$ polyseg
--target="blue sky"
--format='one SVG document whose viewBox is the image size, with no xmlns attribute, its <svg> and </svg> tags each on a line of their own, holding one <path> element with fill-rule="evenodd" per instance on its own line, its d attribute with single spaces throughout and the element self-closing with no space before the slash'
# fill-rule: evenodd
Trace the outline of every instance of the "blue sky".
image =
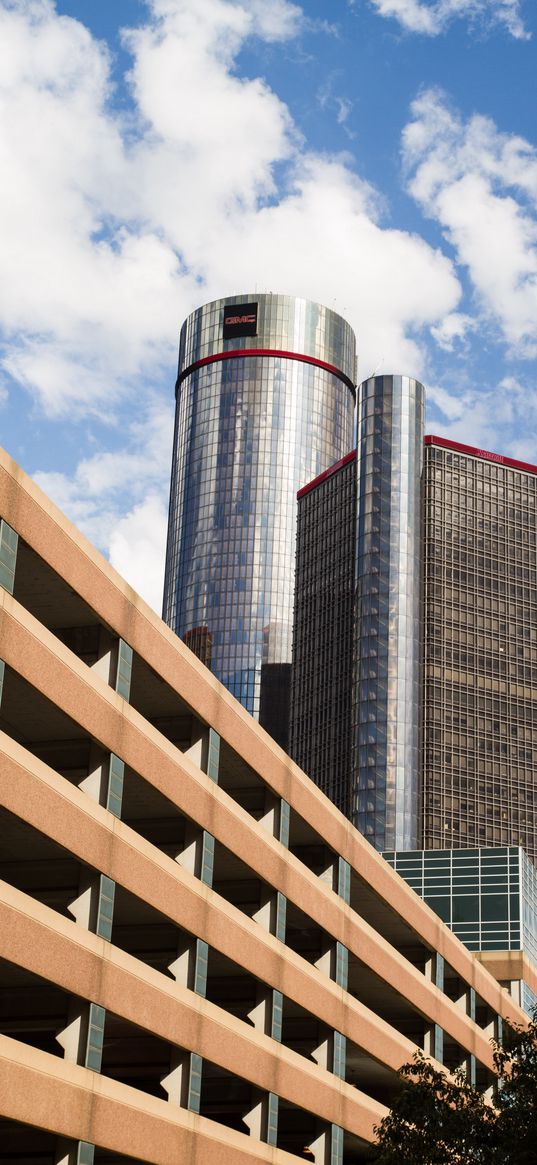
<svg viewBox="0 0 537 1165">
<path fill-rule="evenodd" d="M 184 315 L 204 300 L 240 291 L 269 290 L 309 296 L 333 306 L 349 319 L 357 334 L 362 378 L 375 371 L 403 371 L 420 377 L 428 388 L 428 431 L 537 463 L 537 287 L 536 16 L 530 0 L 314 0 L 301 4 L 270 0 L 0 0 L 0 404 L 4 446 L 158 610 L 165 534 L 178 333 Z"/>
</svg>

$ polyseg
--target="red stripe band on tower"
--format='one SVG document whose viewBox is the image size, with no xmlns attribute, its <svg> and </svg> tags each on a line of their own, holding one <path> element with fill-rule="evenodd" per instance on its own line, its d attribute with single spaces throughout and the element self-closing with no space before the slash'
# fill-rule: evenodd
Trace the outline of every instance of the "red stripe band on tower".
<svg viewBox="0 0 537 1165">
<path fill-rule="evenodd" d="M 277 357 L 294 360 L 311 364 L 331 373 L 344 382 L 354 395 L 355 391 L 355 385 L 349 377 L 334 365 L 312 356 L 295 352 L 278 349 L 252 348 L 235 349 L 217 353 L 200 359 L 191 364 L 179 374 L 176 387 L 180 386 L 184 379 L 194 371 L 207 365 L 232 358 L 241 358 L 246 356 Z"/>
</svg>

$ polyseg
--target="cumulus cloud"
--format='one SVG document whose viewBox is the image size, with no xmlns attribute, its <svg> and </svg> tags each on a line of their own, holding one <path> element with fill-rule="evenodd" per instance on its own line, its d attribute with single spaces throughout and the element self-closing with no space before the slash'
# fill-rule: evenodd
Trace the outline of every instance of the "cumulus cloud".
<svg viewBox="0 0 537 1165">
<path fill-rule="evenodd" d="M 178 321 L 203 298 L 265 282 L 266 286 L 332 300 L 361 324 L 369 342 L 364 366 L 381 361 L 420 368 L 423 357 L 415 338 L 420 325 L 437 322 L 457 305 L 458 287 L 450 262 L 416 237 L 379 226 L 374 197 L 357 178 L 350 159 L 325 157 L 307 152 L 287 108 L 261 78 L 238 76 L 236 56 L 250 37 L 278 40 L 298 34 L 303 17 L 300 8 L 283 0 L 269 7 L 236 0 L 151 0 L 148 23 L 124 35 L 133 62 L 129 78 L 134 104 L 127 114 L 113 102 L 107 49 L 76 21 L 57 14 L 50 0 L 12 0 L 0 10 L 0 100 L 2 185 L 0 203 L 3 245 L 0 251 L 0 323 L 9 341 L 5 367 L 53 415 L 109 410 L 132 390 L 137 378 L 160 374 L 163 362 L 173 366 Z M 392 275 L 402 259 L 409 274 Z M 368 292 L 359 275 L 367 262 Z M 380 289 L 389 266 L 392 272 L 388 288 Z M 312 255 L 311 239 L 318 240 L 319 254 Z"/>
<path fill-rule="evenodd" d="M 124 36 L 134 59 L 130 78 L 135 104 L 127 115 L 114 106 L 108 51 L 78 21 L 57 14 L 50 0 L 11 0 L 0 7 L 0 162 L 3 178 L 0 190 L 0 325 L 8 343 L 5 371 L 36 395 L 48 415 L 92 413 L 130 393 L 136 377 L 151 375 L 164 360 L 173 367 L 178 322 L 203 296 L 204 265 L 200 251 L 234 206 L 251 206 L 276 194 L 271 169 L 293 152 L 295 135 L 288 110 L 261 80 L 238 78 L 233 72 L 234 57 L 249 35 L 276 41 L 297 33 L 301 10 L 283 0 L 269 6 L 212 0 L 153 0 L 147 25 Z"/>
<path fill-rule="evenodd" d="M 439 385 L 428 385 L 428 430 L 436 435 L 484 449 L 495 451 L 532 464 L 536 462 L 534 433 L 537 422 L 537 391 L 532 383 L 510 376 L 503 378 L 497 383 L 454 391 Z"/>
<path fill-rule="evenodd" d="M 167 525 L 167 512 L 162 496 L 151 493 L 117 522 L 110 538 L 109 555 L 111 563 L 119 572 L 157 612 L 161 615 L 165 557 L 164 553 Z"/>
<path fill-rule="evenodd" d="M 425 352 L 415 337 L 419 329 L 449 313 L 456 305 L 461 291 L 449 260 L 414 235 L 381 226 L 376 220 L 374 200 L 370 188 L 358 180 L 344 163 L 312 155 L 302 158 L 290 181 L 290 188 L 275 206 L 268 206 L 234 223 L 230 221 L 222 238 L 214 240 L 212 266 L 215 285 L 232 292 L 228 258 L 230 251 L 235 254 L 233 277 L 242 286 L 253 285 L 256 268 L 263 273 L 266 290 L 283 290 L 326 302 L 356 325 L 361 378 L 375 371 L 412 371 L 419 376 L 425 365 Z M 244 232 L 249 241 L 248 250 L 241 245 Z"/>
<path fill-rule="evenodd" d="M 237 57 L 254 38 L 278 44 L 299 35 L 307 25 L 302 9 L 285 0 L 148 0 L 145 23 L 123 34 L 131 68 L 125 81 L 131 100 L 116 100 L 108 50 L 76 20 L 57 13 L 51 0 L 0 0 L 0 322 L 3 374 L 17 383 L 48 418 L 79 424 L 106 421 L 114 451 L 93 458 L 84 452 L 72 474 L 41 474 L 42 484 L 97 543 L 125 565 L 125 536 L 136 528 L 142 546 L 153 516 L 166 501 L 178 324 L 190 310 L 208 298 L 253 288 L 295 293 L 329 303 L 355 324 L 360 344 L 361 372 L 401 370 L 424 375 L 427 336 L 458 309 L 461 291 L 452 260 L 414 235 L 385 226 L 381 198 L 357 175 L 354 159 L 309 151 L 285 104 L 261 77 L 241 75 Z M 146 422 L 141 432 L 132 423 L 133 401 Z M 166 435 L 153 419 L 166 416 Z M 159 431 L 157 453 L 151 425 Z M 153 405 L 160 391 L 167 403 Z"/>
<path fill-rule="evenodd" d="M 76 20 L 57 15 L 47 0 L 19 3 L 0 8 L 0 192 L 0 324 L 9 345 L 5 368 L 38 396 L 47 413 L 63 412 L 72 401 L 78 410 L 86 407 L 90 413 L 103 398 L 109 402 L 129 378 L 152 365 L 156 348 L 172 341 L 177 311 L 188 303 L 188 279 L 179 280 L 180 260 L 153 230 L 121 218 L 121 207 L 129 207 L 130 162 L 122 134 L 121 119 L 106 108 L 110 93 L 107 53 Z"/>
<path fill-rule="evenodd" d="M 151 397 L 146 403 L 138 401 L 133 416 L 122 435 L 123 447 L 112 451 L 102 451 L 81 459 L 73 475 L 54 471 L 34 473 L 36 482 L 78 526 L 95 545 L 107 553 L 113 565 L 160 614 L 161 610 L 167 506 L 173 425 L 173 406 Z"/>
<path fill-rule="evenodd" d="M 520 0 L 370 0 L 380 16 L 394 18 L 407 31 L 434 37 L 444 32 L 455 19 L 464 18 L 472 24 L 491 26 L 497 25 L 503 26 L 510 35 L 517 39 L 527 39 L 529 35 L 525 28 L 520 10 Z"/>
<path fill-rule="evenodd" d="M 520 137 L 502 133 L 491 119 L 475 115 L 465 121 L 451 108 L 442 92 L 430 90 L 422 94 L 413 106 L 413 118 L 404 131 L 403 155 L 408 177 L 408 189 L 427 215 L 439 222 L 460 263 L 467 268 L 481 313 L 502 335 L 517 356 L 532 359 L 537 353 L 537 152 L 532 145 Z"/>
<path fill-rule="evenodd" d="M 465 347 L 466 338 L 476 329 L 477 321 L 466 313 L 453 312 L 445 317 L 439 324 L 431 326 L 431 334 L 441 349 L 448 352 L 452 352 L 459 346 Z"/>
</svg>

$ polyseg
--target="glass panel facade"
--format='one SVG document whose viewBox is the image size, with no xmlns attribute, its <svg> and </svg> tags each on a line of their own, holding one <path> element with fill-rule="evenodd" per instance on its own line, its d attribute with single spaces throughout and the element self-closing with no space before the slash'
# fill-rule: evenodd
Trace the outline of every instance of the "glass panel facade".
<svg viewBox="0 0 537 1165">
<path fill-rule="evenodd" d="M 359 390 L 357 450 L 356 604 L 353 791 L 352 817 L 359 830 L 378 849 L 414 848 L 417 844 L 419 812 L 418 802 L 421 671 L 421 554 L 420 497 L 423 450 L 425 393 L 422 384 L 406 376 L 378 376 L 365 381 Z"/>
<path fill-rule="evenodd" d="M 437 445 L 431 437 L 425 447 L 424 484 L 424 582 L 425 606 L 423 732 L 423 775 L 424 847 L 440 849 L 471 846 L 521 846 L 535 862 L 537 858 L 537 750 L 535 746 L 537 727 L 537 475 L 487 457 Z"/>
<path fill-rule="evenodd" d="M 275 295 L 247 296 L 213 302 L 193 313 L 182 328 L 165 583 L 164 618 L 181 637 L 203 646 L 202 658 L 238 699 L 286 747 L 288 743 L 288 708 L 291 666 L 297 490 L 347 452 L 352 446 L 354 401 L 347 379 L 354 383 L 354 335 L 348 325 L 332 311 L 304 300 Z M 258 302 L 257 335 L 223 341 L 223 317 L 226 304 L 252 303 Z M 305 360 L 286 357 L 286 351 L 335 365 L 335 372 Z M 191 369 L 196 362 L 232 351 L 237 354 Z M 270 355 L 246 354 L 256 348 L 272 350 Z"/>
<path fill-rule="evenodd" d="M 537 870 L 520 847 L 499 847 L 495 848 L 398 852 L 386 852 L 384 857 L 404 879 L 450 927 L 460 940 L 472 951 L 523 950 L 533 962 L 537 964 Z"/>
<path fill-rule="evenodd" d="M 356 463 L 353 456 L 327 477 L 302 495 L 298 501 L 295 619 L 293 649 L 290 743 L 289 753 L 346 816 L 351 816 L 351 744 L 354 595 L 354 533 L 356 518 Z"/>
</svg>

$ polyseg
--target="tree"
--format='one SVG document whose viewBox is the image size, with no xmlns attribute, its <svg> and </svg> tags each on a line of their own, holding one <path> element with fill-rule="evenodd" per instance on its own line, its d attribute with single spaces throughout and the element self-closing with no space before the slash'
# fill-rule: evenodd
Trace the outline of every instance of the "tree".
<svg viewBox="0 0 537 1165">
<path fill-rule="evenodd" d="M 494 1106 L 486 1102 L 480 1092 L 466 1081 L 465 1074 L 458 1072 L 451 1079 L 438 1069 L 420 1052 L 399 1072 L 401 1086 L 392 1108 L 377 1129 L 376 1165 L 537 1165 L 537 1011 L 528 1027 L 508 1027 L 502 1047 L 494 1043 L 494 1060 L 499 1086 Z"/>
<path fill-rule="evenodd" d="M 496 1044 L 494 1058 L 495 1064 L 501 1083 L 497 1101 L 498 1107 L 497 1129 L 498 1135 L 498 1162 L 510 1165 L 534 1165 L 537 1161 L 537 1008 L 527 1029 L 518 1026 L 507 1030 L 507 1037 L 502 1048 Z"/>
</svg>

